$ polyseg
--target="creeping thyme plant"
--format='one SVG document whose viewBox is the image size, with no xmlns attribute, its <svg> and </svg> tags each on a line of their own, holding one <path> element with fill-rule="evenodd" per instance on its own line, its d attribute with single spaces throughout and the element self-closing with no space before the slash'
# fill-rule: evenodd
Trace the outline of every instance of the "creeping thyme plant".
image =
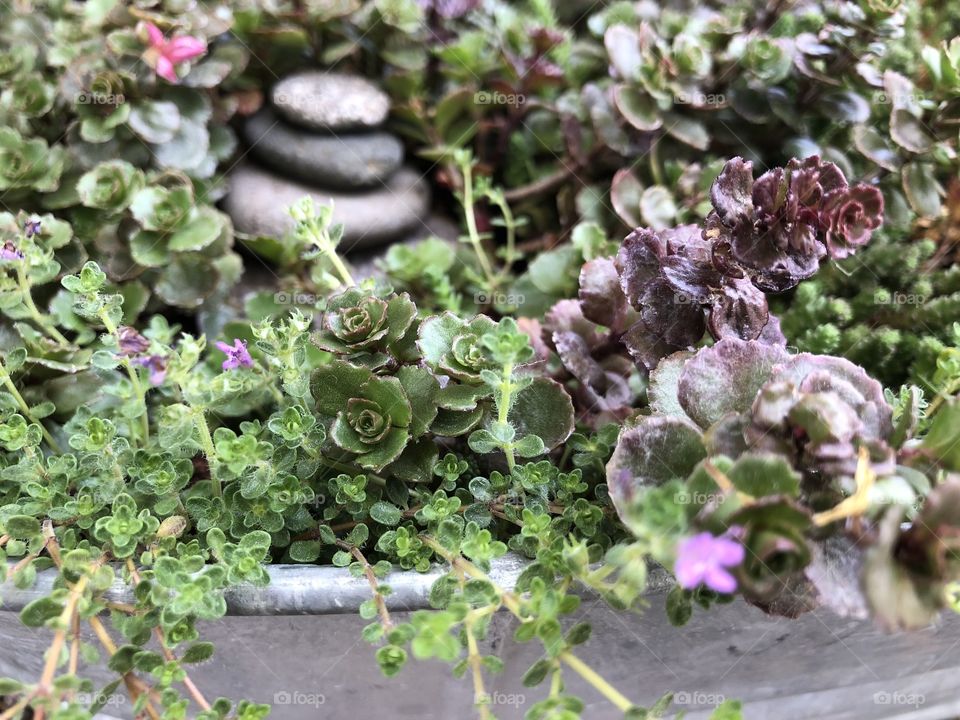
<svg viewBox="0 0 960 720">
<path fill-rule="evenodd" d="M 207 696 L 190 671 L 217 651 L 203 639 L 204 624 L 226 615 L 226 589 L 269 584 L 269 564 L 334 565 L 370 585 L 363 635 L 384 674 L 398 676 L 412 659 L 440 659 L 471 679 L 477 716 L 493 718 L 488 681 L 503 662 L 480 651 L 497 611 L 514 616 L 514 640 L 542 649 L 523 682 L 545 686 L 530 720 L 586 718 L 585 699 L 567 690 L 575 675 L 629 719 L 666 717 L 673 697 L 639 698 L 607 681 L 585 660 L 591 626 L 571 619 L 584 597 L 598 596 L 620 612 L 641 612 L 653 566 L 673 572 L 665 609 L 674 624 L 737 595 L 768 612 L 792 617 L 821 606 L 891 628 L 921 628 L 956 603 L 960 528 L 960 189 L 957 154 L 960 39 L 945 37 L 941 11 L 912 0 L 669 3 L 611 2 L 580 10 L 547 0 L 347 0 L 343 2 L 191 2 L 101 0 L 0 4 L 0 554 L 7 587 L 34 589 L 42 572 L 52 588 L 22 609 L 21 620 L 51 639 L 37 678 L 0 679 L 0 718 L 90 718 L 99 710 L 83 667 L 103 663 L 117 676 L 103 694 L 126 692 L 139 718 L 262 718 L 270 706 Z M 371 278 L 341 254 L 331 207 L 306 200 L 290 209 L 295 228 L 284 238 L 238 236 L 216 205 L 237 159 L 236 120 L 255 111 L 273 78 L 304 65 L 342 68 L 377 79 L 392 98 L 392 121 L 462 231 L 458 243 L 434 237 L 386 249 Z M 423 572 L 440 566 L 428 609 L 400 615 L 390 609 L 389 571 Z M 509 552 L 526 563 L 514 587 L 497 584 L 493 564 Z M 244 287 L 243 271 L 266 262 L 274 274 L 269 288 Z M 714 709 L 716 720 L 741 717 L 733 698 Z M 107 597 L 116 581 L 132 590 L 129 603 Z"/>
</svg>

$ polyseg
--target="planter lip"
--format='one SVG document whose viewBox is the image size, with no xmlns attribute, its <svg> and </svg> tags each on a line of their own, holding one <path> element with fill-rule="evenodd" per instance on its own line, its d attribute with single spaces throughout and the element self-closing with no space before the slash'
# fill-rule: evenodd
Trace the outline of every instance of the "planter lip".
<svg viewBox="0 0 960 720">
<path fill-rule="evenodd" d="M 299 615 L 326 615 L 349 614 L 357 612 L 361 604 L 373 596 L 366 577 L 354 577 L 347 568 L 290 564 L 277 564 L 265 566 L 271 580 L 267 586 L 240 585 L 224 591 L 229 616 Z M 430 608 L 429 591 L 436 580 L 449 572 L 447 565 L 435 565 L 426 573 L 398 570 L 391 571 L 381 582 L 390 587 L 391 593 L 385 597 L 388 609 L 396 612 Z M 58 574 L 53 568 L 38 572 L 35 585 L 27 589 L 18 589 L 9 581 L 0 584 L 0 612 L 21 611 L 29 602 L 48 595 Z M 519 575 L 532 561 L 513 553 L 492 561 L 489 577 L 501 587 L 514 588 Z M 659 568 L 650 568 L 647 593 L 656 595 L 671 584 L 669 573 Z M 104 596 L 113 602 L 134 602 L 133 593 L 127 584 L 118 577 Z"/>
</svg>

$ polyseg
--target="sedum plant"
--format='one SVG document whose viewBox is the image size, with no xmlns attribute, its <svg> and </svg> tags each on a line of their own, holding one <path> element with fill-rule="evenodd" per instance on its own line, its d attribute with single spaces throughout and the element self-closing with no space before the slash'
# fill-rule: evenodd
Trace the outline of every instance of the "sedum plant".
<svg viewBox="0 0 960 720">
<path fill-rule="evenodd" d="M 532 339 L 513 318 L 421 316 L 411 298 L 374 281 L 343 287 L 323 299 L 315 318 L 296 310 L 282 318 L 230 323 L 223 338 L 210 343 L 155 317 L 139 328 L 126 322 L 126 298 L 92 260 L 69 275 L 50 262 L 51 253 L 70 242 L 69 224 L 46 218 L 21 218 L 0 262 L 5 277 L 17 283 L 5 310 L 31 344 L 13 339 L 0 355 L 0 550 L 7 581 L 27 589 L 43 570 L 56 575 L 53 592 L 26 605 L 20 616 L 25 625 L 52 631 L 48 658 L 37 681 L 3 680 L 8 714 L 92 717 L 98 706 L 88 703 L 92 686 L 64 657 L 99 654 L 124 685 L 137 714 L 254 720 L 269 713 L 269 706 L 208 698 L 190 677 L 192 664 L 208 660 L 216 650 L 202 639 L 203 623 L 225 615 L 224 591 L 240 584 L 268 584 L 267 562 L 330 563 L 367 578 L 373 595 L 361 613 L 377 620 L 364 630 L 386 675 L 399 673 L 409 657 L 438 658 L 471 670 L 480 714 L 488 704 L 483 676 L 499 665 L 476 650 L 494 612 L 502 607 L 524 621 L 521 641 L 539 640 L 547 653 L 524 678 L 531 687 L 551 677 L 549 694 L 535 712 L 581 714 L 585 703 L 564 689 L 565 672 L 579 675 L 612 704 L 631 717 L 647 713 L 591 669 L 575 651 L 590 635 L 585 624 L 560 625 L 579 604 L 573 585 L 593 588 L 621 607 L 638 604 L 647 573 L 625 561 L 638 550 L 620 546 L 626 537 L 606 498 L 603 467 L 616 437 L 609 427 L 575 433 L 573 404 L 561 385 L 544 374 Z M 397 620 L 385 608 L 389 567 L 426 571 L 436 559 L 450 566 L 430 596 L 437 610 Z M 516 589 L 501 589 L 488 579 L 489 562 L 510 549 L 531 561 Z M 304 207 L 300 222 L 322 238 L 334 236 L 329 213 L 313 214 Z M 39 311 L 32 295 L 59 277 L 55 315 Z M 133 589 L 132 603 L 115 603 L 104 595 L 117 579 Z M 70 346 L 69 361 L 33 360 L 33 352 Z M 91 626 L 96 646 L 69 631 L 78 623 Z M 717 709 L 717 718 L 738 716 L 738 704 L 731 700 Z M 649 711 L 665 712 L 673 697 L 667 692 Z M 598 572 L 592 563 L 610 552 L 610 570 Z M 333 261 L 331 243 L 313 261 Z"/>
<path fill-rule="evenodd" d="M 677 507 L 676 539 L 698 531 L 697 540 L 661 543 L 660 562 L 675 566 L 680 588 L 690 591 L 703 586 L 721 594 L 738 593 L 770 612 L 793 616 L 823 605 L 850 617 L 874 616 L 889 627 L 922 627 L 933 620 L 946 602 L 945 587 L 957 577 L 949 540 L 958 519 L 944 510 L 959 488 L 956 459 L 940 440 L 955 411 L 955 401 L 924 414 L 916 388 L 906 390 L 893 408 L 878 383 L 846 359 L 804 353 L 791 355 L 781 348 L 759 342 L 727 338 L 694 353 L 678 353 L 663 360 L 650 380 L 651 413 L 624 428 L 606 469 L 611 497 L 623 521 L 641 538 L 664 529 L 649 522 L 649 505 L 670 496 Z M 696 575 L 686 569 L 694 563 L 717 564 L 715 574 Z M 923 415 L 931 430 L 921 439 L 914 434 Z M 939 560 L 914 564 L 914 554 Z"/>
<path fill-rule="evenodd" d="M 360 609 L 380 668 L 393 677 L 413 659 L 438 659 L 471 678 L 477 715 L 492 718 L 486 678 L 503 664 L 478 649 L 499 609 L 517 620 L 516 640 L 543 647 L 523 683 L 548 686 L 528 717 L 573 719 L 590 712 L 567 680 L 574 674 L 629 719 L 670 714 L 671 692 L 643 707 L 590 668 L 579 652 L 591 629 L 573 618 L 587 590 L 621 611 L 641 611 L 652 561 L 674 572 L 666 611 L 676 623 L 737 593 L 769 612 L 793 616 L 821 605 L 897 628 L 927 625 L 956 593 L 958 351 L 955 219 L 957 42 L 944 34 L 955 9 L 870 0 L 790 4 L 613 2 L 579 10 L 577 3 L 419 0 L 353 0 L 334 3 L 43 3 L 0 7 L 0 449 L 0 557 L 7 582 L 28 589 L 43 571 L 55 577 L 51 591 L 22 610 L 23 623 L 46 632 L 51 642 L 37 681 L 0 680 L 0 718 L 89 718 L 99 711 L 75 658 L 104 661 L 143 717 L 257 720 L 270 707 L 206 696 L 191 678 L 192 666 L 215 657 L 202 626 L 226 613 L 224 592 L 240 584 L 266 585 L 271 563 L 332 564 L 369 583 L 371 598 Z M 380 78 L 393 103 L 391 121 L 462 225 L 462 238 L 393 246 L 377 261 L 384 278 L 364 281 L 339 254 L 330 208 L 293 207 L 296 231 L 287 239 L 240 238 L 269 260 L 281 279 L 238 305 L 227 293 L 244 271 L 229 219 L 214 207 L 237 153 L 232 119 L 255 111 L 266 84 L 306 63 Z M 432 609 L 402 617 L 388 610 L 389 570 L 426 571 L 437 562 L 447 569 L 430 593 Z M 491 563 L 511 551 L 528 563 L 514 589 L 493 582 Z M 116 580 L 133 589 L 132 603 L 116 603 L 106 593 Z M 718 706 L 714 720 L 740 718 L 738 701 Z"/>
<path fill-rule="evenodd" d="M 727 162 L 711 189 L 712 210 L 702 226 L 685 225 L 665 230 L 637 229 L 626 238 L 614 258 L 597 258 L 583 265 L 580 278 L 579 302 L 561 300 L 547 316 L 545 330 L 566 368 L 587 390 L 590 399 L 612 396 L 602 402 L 615 412 L 617 405 L 630 407 L 629 366 L 614 371 L 610 361 L 591 357 L 598 349 L 608 355 L 620 343 L 639 366 L 651 371 L 668 354 L 697 345 L 708 330 L 713 339 L 738 338 L 780 345 L 785 342 L 778 318 L 770 314 L 765 292 L 784 292 L 815 274 L 823 258 L 846 258 L 866 243 L 882 221 L 883 197 L 876 188 L 863 184 L 850 186 L 837 166 L 814 157 L 770 170 L 754 182 L 751 164 L 737 158 Z"/>
<path fill-rule="evenodd" d="M 212 206 L 222 193 L 216 173 L 219 165 L 235 151 L 235 136 L 222 119 L 231 111 L 226 92 L 216 87 L 243 71 L 249 54 L 237 40 L 212 39 L 231 28 L 233 15 L 227 6 L 196 9 L 179 17 L 151 14 L 143 21 L 135 8 L 119 5 L 84 11 L 70 5 L 46 5 L 43 12 L 27 13 L 11 6 L 1 10 L 0 53 L 3 77 L 0 187 L 5 192 L 8 208 L 34 216 L 47 215 L 70 224 L 73 239 L 66 272 L 74 272 L 88 257 L 97 261 L 128 297 L 127 311 L 133 318 L 154 296 L 165 304 L 191 309 L 235 283 L 241 271 L 239 258 L 232 252 L 233 234 L 229 219 Z"/>
<path fill-rule="evenodd" d="M 911 243 L 901 241 L 891 232 L 883 231 L 875 242 L 853 259 L 825 269 L 813 280 L 798 287 L 791 298 L 775 303 L 783 309 L 781 316 L 785 334 L 802 350 L 841 354 L 864 367 L 891 388 L 905 382 L 917 384 L 930 394 L 949 393 L 955 379 L 952 371 L 940 367 L 952 354 L 958 343 L 954 328 L 960 300 L 960 277 L 955 268 L 943 263 L 949 257 L 939 248 L 949 246 L 950 241 L 941 234 L 942 224 L 927 236 Z"/>
<path fill-rule="evenodd" d="M 832 304 L 810 319 L 808 297 L 798 302 L 790 340 L 809 350 L 846 354 L 892 385 L 905 379 L 894 358 L 916 358 L 917 368 L 910 381 L 924 383 L 943 344 L 950 342 L 950 282 L 914 287 L 914 276 L 887 278 L 882 257 L 916 256 L 915 234 L 927 235 L 938 245 L 923 266 L 947 270 L 955 264 L 943 200 L 956 173 L 955 102 L 957 54 L 950 27 L 917 2 L 811 2 L 768 8 L 745 2 L 700 4 L 610 3 L 578 11 L 538 3 L 457 3 L 438 9 L 411 1 L 348 4 L 291 17 L 278 8 L 243 26 L 243 40 L 268 57 L 267 42 L 280 29 L 321 64 L 337 61 L 382 71 L 394 104 L 394 125 L 436 163 L 435 181 L 463 201 L 465 188 L 472 189 L 470 245 L 479 240 L 491 255 L 491 238 L 514 246 L 519 258 L 530 248 L 541 250 L 526 269 L 492 289 L 477 260 L 454 264 L 450 279 L 467 299 L 478 292 L 524 298 L 522 312 L 537 316 L 575 291 L 580 265 L 594 257 L 575 243 L 552 247 L 551 237 L 621 236 L 623 228 L 648 227 L 656 231 L 702 221 L 712 210 L 710 187 L 728 157 L 739 155 L 764 170 L 815 154 L 836 165 L 847 178 L 863 178 L 883 194 L 890 251 L 843 263 L 829 295 L 843 302 L 875 282 L 883 293 L 942 298 L 928 307 L 857 307 L 850 321 Z M 451 309 L 448 283 L 429 279 L 442 309 Z M 417 267 L 399 268 L 395 251 L 394 268 L 408 279 Z M 921 338 L 911 331 L 919 320 L 928 329 Z M 516 304 L 501 303 L 497 311 L 514 312 Z M 449 251 L 437 265 L 451 268 Z M 510 205 L 510 218 L 502 212 L 501 199 Z M 880 320 L 885 332 L 870 334 Z M 930 224 L 947 226 L 927 234 Z M 369 46 L 356 38 L 376 38 Z"/>
<path fill-rule="evenodd" d="M 196 706 L 200 717 L 263 718 L 269 707 L 207 698 L 190 678 L 190 664 L 208 659 L 215 650 L 202 640 L 202 624 L 226 613 L 223 591 L 240 583 L 269 583 L 268 562 L 330 563 L 366 579 L 373 595 L 360 612 L 371 621 L 364 632 L 385 675 L 400 673 L 410 657 L 442 659 L 473 678 L 478 714 L 487 712 L 486 676 L 500 665 L 477 650 L 494 612 L 502 608 L 520 620 L 517 641 L 540 641 L 545 654 L 523 677 L 530 687 L 550 678 L 550 690 L 533 711 L 582 716 L 584 701 L 566 691 L 564 677 L 574 672 L 629 718 L 668 712 L 672 695 L 642 708 L 590 668 L 575 650 L 589 638 L 589 626 L 567 620 L 587 588 L 618 609 L 640 609 L 651 559 L 676 571 L 667 611 L 675 622 L 736 592 L 771 612 L 793 615 L 821 604 L 898 627 L 930 622 L 957 576 L 950 549 L 938 540 L 953 533 L 956 400 L 908 389 L 896 398 L 846 359 L 789 353 L 773 338 L 720 337 L 714 346 L 671 353 L 647 373 L 624 355 L 619 337 L 644 318 L 629 302 L 617 261 L 600 255 L 586 263 L 579 300 L 559 302 L 542 321 L 551 342 L 541 343 L 536 322 L 419 312 L 412 296 L 373 280 L 356 283 L 336 253 L 329 212 L 296 208 L 300 235 L 316 239 L 309 259 L 337 289 L 319 301 L 316 313 L 297 310 L 258 321 L 233 319 L 212 344 L 155 317 L 139 328 L 125 321 L 126 298 L 93 261 L 60 279 L 56 314 L 41 313 L 31 296 L 60 274 L 47 258 L 69 243 L 69 225 L 27 217 L 14 221 L 18 239 L 5 245 L 1 268 L 15 287 L 6 312 L 32 344 L 15 341 L 0 355 L 0 542 L 10 581 L 28 588 L 42 569 L 56 573 L 55 591 L 24 608 L 23 622 L 54 631 L 48 661 L 38 682 L 4 684 L 15 711 L 51 712 L 65 705 L 82 718 L 96 710 L 73 701 L 89 684 L 59 662 L 72 623 L 86 622 L 140 712 L 176 714 Z M 430 593 L 433 610 L 395 618 L 386 607 L 388 569 L 427 571 L 436 560 L 449 567 Z M 514 589 L 501 588 L 489 578 L 490 562 L 509 550 L 529 560 Z M 117 577 L 134 588 L 133 604 L 110 603 L 103 595 Z M 68 361 L 32 363 L 33 352 L 73 346 Z M 739 717 L 739 704 L 730 700 L 716 709 L 715 718 Z M 835 573 L 838 556 L 857 558 L 857 572 Z M 570 376 L 559 373 L 555 350 Z"/>
<path fill-rule="evenodd" d="M 54 630 L 49 660 L 37 684 L 5 683 L 14 712 L 54 713 L 63 706 L 82 717 L 96 711 L 73 700 L 91 687 L 58 661 L 73 622 L 89 622 L 112 669 L 125 679 L 136 712 L 177 714 L 194 704 L 202 717 L 263 718 L 268 707 L 208 699 L 189 678 L 189 665 L 209 658 L 214 650 L 200 639 L 198 624 L 225 614 L 224 589 L 241 583 L 266 584 L 265 561 L 330 562 L 381 576 L 390 563 L 424 570 L 432 559 L 461 553 L 480 568 L 507 548 L 492 536 L 493 525 L 527 516 L 559 542 L 575 527 L 601 539 L 605 513 L 592 503 L 581 468 L 560 473 L 549 461 L 526 462 L 546 455 L 573 431 L 572 404 L 560 385 L 535 373 L 529 337 L 510 319 L 450 323 L 448 315 L 420 320 L 410 298 L 367 283 L 330 296 L 317 331 L 299 311 L 285 319 L 246 325 L 247 339 L 231 336 L 208 347 L 205 338 L 179 334 L 158 318 L 141 331 L 123 323 L 125 297 L 112 291 L 106 274 L 92 262 L 60 280 L 71 324 L 27 318 L 64 337 L 85 332 L 89 349 L 79 370 L 47 364 L 53 383 L 30 380 L 27 347 L 15 346 L 2 353 L 3 392 L 0 536 L 8 580 L 27 588 L 42 569 L 57 572 L 59 589 L 23 609 L 24 623 Z M 409 627 L 369 629 L 368 638 L 389 639 L 377 656 L 387 673 L 399 671 L 411 641 L 417 658 L 431 655 L 428 638 L 457 629 L 438 615 L 427 621 L 417 615 Z M 43 399 L 60 373 L 94 375 L 101 389 L 72 408 Z M 3 257 L 3 270 L 45 277 L 27 261 L 43 234 L 31 230 L 31 236 Z M 113 605 L 102 596 L 118 575 L 134 589 L 133 605 Z M 470 585 L 470 603 L 527 603 L 518 596 L 476 595 L 483 581 Z M 521 551 L 535 556 L 538 545 L 529 533 L 510 541 Z M 571 653 L 573 643 L 555 658 L 592 677 Z M 634 707 L 608 684 L 592 679 L 616 704 Z M 546 704 L 580 708 L 579 699 L 561 695 Z M 361 550 L 373 533 L 367 552 L 376 553 L 376 572 Z M 451 634 L 441 655 L 460 654 Z M 110 622 L 97 616 L 103 608 L 111 610 Z M 481 620 L 469 632 L 483 636 Z"/>
</svg>

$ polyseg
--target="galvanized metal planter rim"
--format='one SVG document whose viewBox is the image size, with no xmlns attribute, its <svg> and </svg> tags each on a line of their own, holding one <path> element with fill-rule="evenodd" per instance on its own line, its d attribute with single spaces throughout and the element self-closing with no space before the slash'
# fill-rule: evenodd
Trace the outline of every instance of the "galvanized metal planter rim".
<svg viewBox="0 0 960 720">
<path fill-rule="evenodd" d="M 230 615 L 247 616 L 270 615 L 320 615 L 355 613 L 363 602 L 371 598 L 371 589 L 365 577 L 356 578 L 344 567 L 277 564 L 266 566 L 271 581 L 265 588 L 247 585 L 232 588 L 224 593 Z M 450 570 L 445 566 L 436 565 L 425 573 L 397 570 L 388 574 L 382 582 L 392 589 L 386 600 L 389 609 L 398 611 L 428 608 L 430 590 L 435 581 Z M 29 602 L 48 595 L 57 576 L 55 568 L 39 572 L 35 583 L 31 588 L 20 590 L 9 581 L 0 585 L 0 611 L 19 611 Z M 518 577 L 531 561 L 515 554 L 509 553 L 491 563 L 490 577 L 501 587 L 513 588 Z M 113 602 L 133 602 L 131 588 L 119 577 L 104 595 Z M 653 593 L 663 590 L 671 581 L 663 569 L 651 569 L 648 592 Z"/>
</svg>

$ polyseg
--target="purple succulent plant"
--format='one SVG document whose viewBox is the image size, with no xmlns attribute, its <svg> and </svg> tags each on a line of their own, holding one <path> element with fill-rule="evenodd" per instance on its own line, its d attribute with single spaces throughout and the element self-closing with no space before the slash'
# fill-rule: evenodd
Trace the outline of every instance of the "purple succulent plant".
<svg viewBox="0 0 960 720">
<path fill-rule="evenodd" d="M 727 162 L 711 188 L 712 211 L 702 227 L 690 224 L 659 231 L 639 227 L 624 240 L 615 262 L 621 293 L 609 293 L 605 265 L 585 266 L 581 278 L 581 301 L 593 308 L 603 307 L 599 293 L 605 291 L 614 307 L 620 294 L 639 312 L 639 321 L 622 334 L 623 341 L 634 360 L 650 370 L 667 354 L 696 346 L 707 329 L 715 339 L 734 338 L 777 344 L 785 343 L 776 318 L 771 318 L 764 292 L 785 292 L 816 272 L 823 257 L 845 258 L 867 242 L 883 220 L 883 196 L 877 188 L 862 183 L 851 187 L 838 167 L 815 156 L 802 160 L 791 160 L 785 167 L 772 169 L 754 181 L 751 163 L 737 157 Z"/>
<path fill-rule="evenodd" d="M 876 187 L 860 184 L 851 187 L 837 165 L 814 156 L 801 160 L 793 159 L 783 168 L 772 169 L 754 181 L 750 162 L 735 158 L 727 162 L 711 189 L 711 200 L 715 210 L 707 218 L 704 237 L 712 241 L 716 253 L 739 264 L 757 287 L 764 291 L 781 292 L 793 287 L 816 272 L 823 257 L 844 258 L 869 241 L 872 231 L 880 226 L 883 216 L 883 196 Z"/>
</svg>

